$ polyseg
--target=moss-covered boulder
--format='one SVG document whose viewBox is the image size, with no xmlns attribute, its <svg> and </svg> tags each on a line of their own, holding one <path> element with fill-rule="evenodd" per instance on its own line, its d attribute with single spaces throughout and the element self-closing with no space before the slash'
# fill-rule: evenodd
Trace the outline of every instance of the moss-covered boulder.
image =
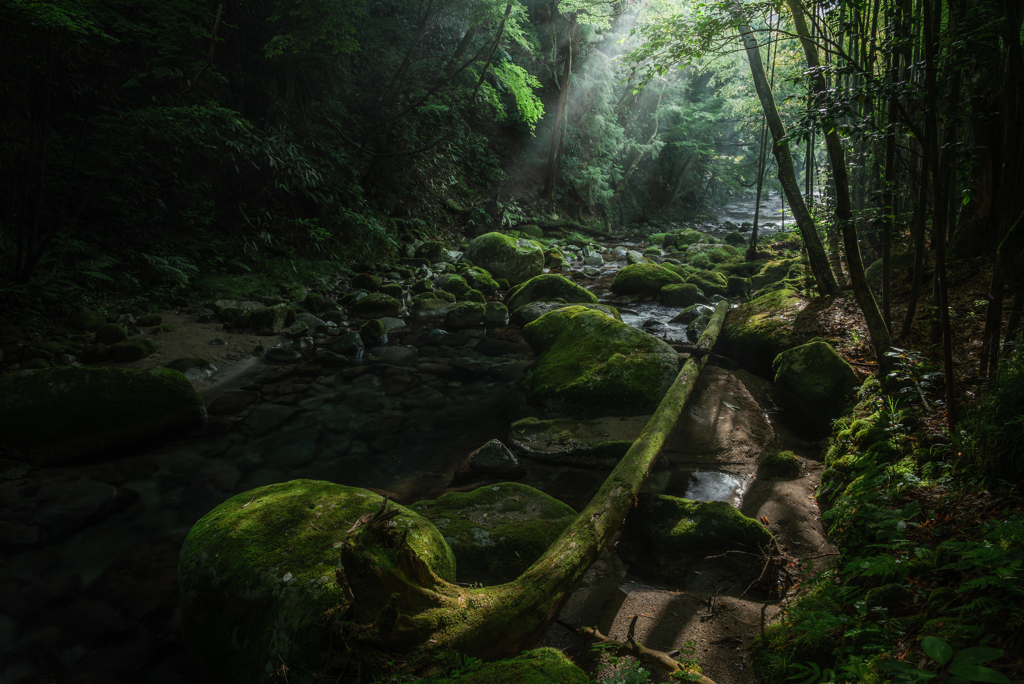
<svg viewBox="0 0 1024 684">
<path fill-rule="evenodd" d="M 545 647 L 524 652 L 513 658 L 488 664 L 479 670 L 452 678 L 437 680 L 439 684 L 591 684 L 592 680 L 561 651 L 550 647 Z"/>
<path fill-rule="evenodd" d="M 469 294 L 473 289 L 462 276 L 454 274 L 447 274 L 438 278 L 435 284 L 442 291 L 447 292 L 455 296 L 456 301 L 466 301 Z"/>
<path fill-rule="evenodd" d="M 95 342 L 111 345 L 119 343 L 128 339 L 128 332 L 122 327 L 115 323 L 104 323 L 97 328 L 95 336 Z"/>
<path fill-rule="evenodd" d="M 620 269 L 616 274 L 610 287 L 611 291 L 617 295 L 626 295 L 647 293 L 657 294 L 666 286 L 676 284 L 683 284 L 683 278 L 674 272 L 655 264 L 649 263 L 636 263 Z"/>
<path fill-rule="evenodd" d="M 482 487 L 470 492 L 454 492 L 446 494 L 435 500 L 416 503 L 409 507 L 429 519 L 440 530 L 455 556 L 458 581 L 497 585 L 515 579 L 539 558 L 553 541 L 575 518 L 575 511 L 567 505 L 529 486 L 516 483 L 501 483 Z"/>
<path fill-rule="evenodd" d="M 285 328 L 288 315 L 288 308 L 283 304 L 260 308 L 253 311 L 250 315 L 249 322 L 249 326 L 252 331 L 258 334 L 265 335 L 275 335 Z"/>
<path fill-rule="evenodd" d="M 721 550 L 736 548 L 755 553 L 770 542 L 772 534 L 757 520 L 746 516 L 726 501 L 693 501 L 676 497 L 643 493 L 639 495 L 637 505 L 629 517 L 622 538 L 629 554 L 644 561 L 647 566 L 664 576 L 675 575 L 691 561 L 696 561 Z"/>
<path fill-rule="evenodd" d="M 514 238 L 495 232 L 477 237 L 469 243 L 464 256 L 475 264 L 484 268 L 496 279 L 506 279 L 512 284 L 518 284 L 542 273 L 544 266 L 544 253 L 540 246 L 532 240 Z"/>
<path fill-rule="evenodd" d="M 772 363 L 781 352 L 809 341 L 809 334 L 797 332 L 792 324 L 807 305 L 807 300 L 788 289 L 782 289 L 762 296 L 740 305 L 728 313 L 716 346 L 716 351 L 737 361 L 749 370 L 764 377 L 774 378 Z"/>
<path fill-rule="evenodd" d="M 793 479 L 799 476 L 801 471 L 801 465 L 799 460 L 793 452 L 788 450 L 768 453 L 759 460 L 759 476 L 770 479 Z"/>
<path fill-rule="evenodd" d="M 353 277 L 351 284 L 352 288 L 356 290 L 364 290 L 371 293 L 379 290 L 380 283 L 377 277 L 372 274 L 363 272 L 365 273 L 360 273 Z"/>
<path fill-rule="evenodd" d="M 535 417 L 528 417 L 512 423 L 509 429 L 509 441 L 517 453 L 532 460 L 560 465 L 571 465 L 592 468 L 613 468 L 630 448 L 648 420 L 645 415 L 631 418 L 602 418 L 586 421 L 567 419 L 542 420 Z"/>
<path fill-rule="evenodd" d="M 833 420 L 842 414 L 853 398 L 854 390 L 860 385 L 857 376 L 850 365 L 827 342 L 815 340 L 780 353 L 773 362 L 776 385 L 785 391 L 787 396 L 816 432 L 824 433 L 828 431 Z"/>
<path fill-rule="evenodd" d="M 506 326 L 509 321 L 509 313 L 507 308 L 504 304 L 497 302 L 488 302 L 485 306 L 483 324 L 489 328 Z"/>
<path fill-rule="evenodd" d="M 459 269 L 458 274 L 463 277 L 470 287 L 486 295 L 491 295 L 497 293 L 499 289 L 499 284 L 486 269 L 474 266 L 475 267 L 466 267 Z"/>
<path fill-rule="evenodd" d="M 771 283 L 788 278 L 798 278 L 804 275 L 804 260 L 801 256 L 792 258 L 772 260 L 764 264 L 760 271 L 751 277 L 751 285 L 754 291 L 758 290 Z"/>
<path fill-rule="evenodd" d="M 732 231 L 725 236 L 724 240 L 726 244 L 736 247 L 742 246 L 746 244 L 746 238 L 737 231 Z"/>
<path fill-rule="evenodd" d="M 359 338 L 364 342 L 367 347 L 374 347 L 386 345 L 388 341 L 387 327 L 383 322 L 378 319 L 372 319 L 365 322 L 360 328 L 358 332 Z"/>
<path fill-rule="evenodd" d="M 476 327 L 483 325 L 486 310 L 485 305 L 477 302 L 465 302 L 456 306 L 448 311 L 445 316 L 445 325 L 454 328 L 467 328 Z"/>
<path fill-rule="evenodd" d="M 114 361 L 125 363 L 140 360 L 148 356 L 156 351 L 156 344 L 151 340 L 143 338 L 137 338 L 113 344 L 109 348 L 111 357 Z"/>
<path fill-rule="evenodd" d="M 704 235 L 696 231 L 689 230 L 681 233 L 671 233 L 666 235 L 663 241 L 663 245 L 666 249 L 673 248 L 679 249 L 681 248 L 685 249 L 689 245 L 700 243 L 705 239 Z"/>
<path fill-rule="evenodd" d="M 602 312 L 620 321 L 622 320 L 621 315 L 618 310 L 611 306 L 602 304 L 570 304 L 560 301 L 550 301 L 544 302 L 536 301 L 520 306 L 511 315 L 510 320 L 517 325 L 524 326 L 552 311 L 570 306 L 580 306 Z"/>
<path fill-rule="evenodd" d="M 394 317 L 398 315 L 402 307 L 400 302 L 395 298 L 383 293 L 373 293 L 361 299 L 352 307 L 355 314 L 363 318 L 371 318 L 376 319 L 386 317 Z"/>
<path fill-rule="evenodd" d="M 746 295 L 752 289 L 751 279 L 738 276 L 729 276 L 727 280 L 727 294 L 730 296 L 739 296 Z"/>
<path fill-rule="evenodd" d="M 559 299 L 569 303 L 598 303 L 597 296 L 563 276 L 556 274 L 542 274 L 531 279 L 514 288 L 506 294 L 505 301 L 509 310 L 513 311 L 528 303 L 538 301 L 548 301 Z"/>
<path fill-rule="evenodd" d="M 678 371 L 678 354 L 663 341 L 625 324 L 604 313 L 581 306 L 569 306 L 544 315 L 523 328 L 523 337 L 539 356 L 523 378 L 522 385 L 529 402 L 543 407 L 552 414 L 583 418 L 610 415 L 636 415 L 654 412 Z"/>
<path fill-rule="evenodd" d="M 340 571 L 338 544 L 362 515 L 376 511 L 383 497 L 366 490 L 315 480 L 296 480 L 262 487 L 231 497 L 194 524 L 180 551 L 178 571 L 182 635 L 187 650 L 206 681 L 257 682 L 286 662 L 292 681 L 312 681 L 312 673 L 326 666 L 332 647 L 332 632 L 324 624 L 326 612 L 348 602 L 335 574 Z M 394 518 L 404 547 L 412 550 L 436 575 L 448 581 L 455 581 L 455 557 L 437 529 L 427 519 L 403 506 L 395 506 L 400 513 Z M 401 549 L 388 549 L 379 560 L 380 566 L 392 565 Z"/>
<path fill-rule="evenodd" d="M 687 307 L 695 304 L 701 296 L 701 292 L 697 285 L 690 283 L 667 285 L 659 292 L 659 301 L 666 306 L 679 307 Z"/>
<path fill-rule="evenodd" d="M 401 299 L 404 291 L 403 286 L 399 283 L 387 283 L 382 285 L 379 291 L 381 293 L 389 296 L 397 300 Z"/>
<path fill-rule="evenodd" d="M 323 295 L 315 292 L 308 292 L 302 303 L 302 307 L 313 313 L 318 313 L 324 308 L 325 302 Z"/>
<path fill-rule="evenodd" d="M 100 326 L 106 324 L 106 318 L 104 315 L 85 308 L 83 308 L 70 316 L 68 321 L 71 326 L 78 329 L 89 332 L 96 332 Z"/>
<path fill-rule="evenodd" d="M 451 258 L 448 249 L 443 243 L 435 241 L 428 241 L 417 247 L 415 251 L 415 258 L 424 259 L 431 263 L 446 262 Z"/>
<path fill-rule="evenodd" d="M 708 296 L 716 294 L 726 296 L 728 292 L 728 280 L 723 274 L 712 271 L 702 270 L 694 273 L 686 278 L 686 282 L 695 285 L 699 288 Z"/>
<path fill-rule="evenodd" d="M 181 372 L 169 369 L 131 370 L 116 368 L 69 367 L 11 373 L 0 378 L 0 438 L 4 446 L 27 462 L 36 465 L 72 462 L 83 457 L 192 423 L 205 417 L 206 411 L 202 399 Z"/>
</svg>

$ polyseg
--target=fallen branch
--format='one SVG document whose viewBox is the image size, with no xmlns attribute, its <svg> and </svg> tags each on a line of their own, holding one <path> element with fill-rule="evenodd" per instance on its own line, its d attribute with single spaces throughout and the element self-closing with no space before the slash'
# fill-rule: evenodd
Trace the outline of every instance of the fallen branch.
<svg viewBox="0 0 1024 684">
<path fill-rule="evenodd" d="M 639 615 L 634 615 L 628 629 L 627 641 L 623 642 L 614 640 L 602 634 L 595 628 L 581 628 L 580 632 L 587 637 L 595 641 L 612 646 L 616 655 L 633 657 L 641 661 L 661 666 L 671 675 L 681 671 L 690 674 L 701 674 L 693 670 L 685 668 L 681 663 L 665 652 L 646 647 L 635 638 L 635 628 Z M 715 684 L 714 681 L 704 675 L 700 675 L 699 682 L 703 684 Z"/>
<path fill-rule="evenodd" d="M 591 501 L 539 559 L 516 580 L 497 586 L 469 589 L 438 578 L 415 552 L 403 545 L 379 539 L 379 548 L 390 548 L 386 567 L 374 559 L 375 547 L 366 543 L 366 527 L 347 539 L 342 548 L 337 580 L 353 600 L 339 625 L 344 640 L 353 650 L 351 656 L 365 662 L 376 651 L 392 654 L 418 651 L 420 656 L 457 652 L 487 660 L 507 657 L 534 646 L 557 616 L 602 549 L 608 545 L 622 524 L 693 391 L 707 358 L 688 358 L 645 428 Z M 728 302 L 719 302 L 696 348 L 712 349 L 728 312 Z M 395 535 L 399 531 L 386 527 L 381 536 Z M 361 664 L 337 663 L 342 668 Z"/>
</svg>

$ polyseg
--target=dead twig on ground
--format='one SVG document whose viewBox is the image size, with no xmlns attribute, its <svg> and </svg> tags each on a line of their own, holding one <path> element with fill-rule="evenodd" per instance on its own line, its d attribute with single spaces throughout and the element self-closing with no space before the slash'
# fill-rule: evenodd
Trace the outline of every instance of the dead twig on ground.
<svg viewBox="0 0 1024 684">
<path fill-rule="evenodd" d="M 612 646 L 612 650 L 618 655 L 630 656 L 646 662 L 656 664 L 667 670 L 669 674 L 680 672 L 700 674 L 686 668 L 667 653 L 646 647 L 635 638 L 635 628 L 639 615 L 634 615 L 629 627 L 626 642 L 620 642 L 603 635 L 595 628 L 581 628 L 581 633 L 585 636 L 598 642 Z M 702 684 L 715 684 L 713 680 L 701 674 L 698 681 Z"/>
</svg>

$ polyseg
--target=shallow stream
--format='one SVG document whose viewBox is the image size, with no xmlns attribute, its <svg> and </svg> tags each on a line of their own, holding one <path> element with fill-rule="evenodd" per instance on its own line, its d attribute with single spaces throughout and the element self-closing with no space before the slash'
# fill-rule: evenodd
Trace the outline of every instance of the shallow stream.
<svg viewBox="0 0 1024 684">
<path fill-rule="evenodd" d="M 201 425 L 72 467 L 37 469 L 17 481 L 29 498 L 48 491 L 49 543 L 4 548 L 0 563 L 0 682 L 194 682 L 199 677 L 180 644 L 175 583 L 178 550 L 191 525 L 229 496 L 263 485 L 303 477 L 374 489 L 404 503 L 433 498 L 452 489 L 453 474 L 468 454 L 495 437 L 507 442 L 509 422 L 538 413 L 518 396 L 517 383 L 534 356 L 515 326 L 491 329 L 443 330 L 435 320 L 391 320 L 387 346 L 369 350 L 362 359 L 338 370 L 311 364 L 282 366 L 259 360 L 233 372 L 196 380 L 208 404 L 233 389 L 259 394 L 256 406 L 212 416 Z M 676 435 L 646 490 L 703 500 L 724 500 L 740 507 L 754 477 L 753 470 L 725 453 L 696 460 L 688 456 L 693 444 Z M 523 460 L 528 472 L 521 480 L 581 510 L 604 480 L 604 471 Z M 745 406 L 715 404 L 715 416 L 689 411 L 694 433 L 714 432 L 720 424 L 752 435 L 784 417 L 774 397 Z M 669 322 L 679 311 L 653 302 L 622 306 L 623 320 L 671 342 L 685 341 L 685 326 Z M 605 265 L 575 280 L 611 304 L 607 285 L 624 260 L 614 253 L 643 246 L 637 241 L 605 244 Z M 752 219 L 752 201 L 728 206 L 722 215 L 736 222 Z M 762 440 L 777 445 L 800 439 L 769 428 Z"/>
</svg>

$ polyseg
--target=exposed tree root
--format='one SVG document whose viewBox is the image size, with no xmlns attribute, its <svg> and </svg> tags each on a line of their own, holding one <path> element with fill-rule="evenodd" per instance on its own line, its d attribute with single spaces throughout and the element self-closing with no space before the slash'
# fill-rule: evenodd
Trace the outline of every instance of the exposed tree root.
<svg viewBox="0 0 1024 684">
<path fill-rule="evenodd" d="M 698 675 L 700 679 L 692 679 L 703 684 L 715 684 L 712 679 L 686 668 L 668 653 L 646 647 L 635 638 L 635 628 L 639 615 L 634 615 L 628 629 L 627 640 L 623 642 L 617 641 L 603 635 L 595 628 L 580 628 L 582 634 L 594 641 L 614 646 L 615 655 L 633 657 L 643 662 L 658 665 L 663 668 L 670 674 L 681 672 Z"/>
</svg>

